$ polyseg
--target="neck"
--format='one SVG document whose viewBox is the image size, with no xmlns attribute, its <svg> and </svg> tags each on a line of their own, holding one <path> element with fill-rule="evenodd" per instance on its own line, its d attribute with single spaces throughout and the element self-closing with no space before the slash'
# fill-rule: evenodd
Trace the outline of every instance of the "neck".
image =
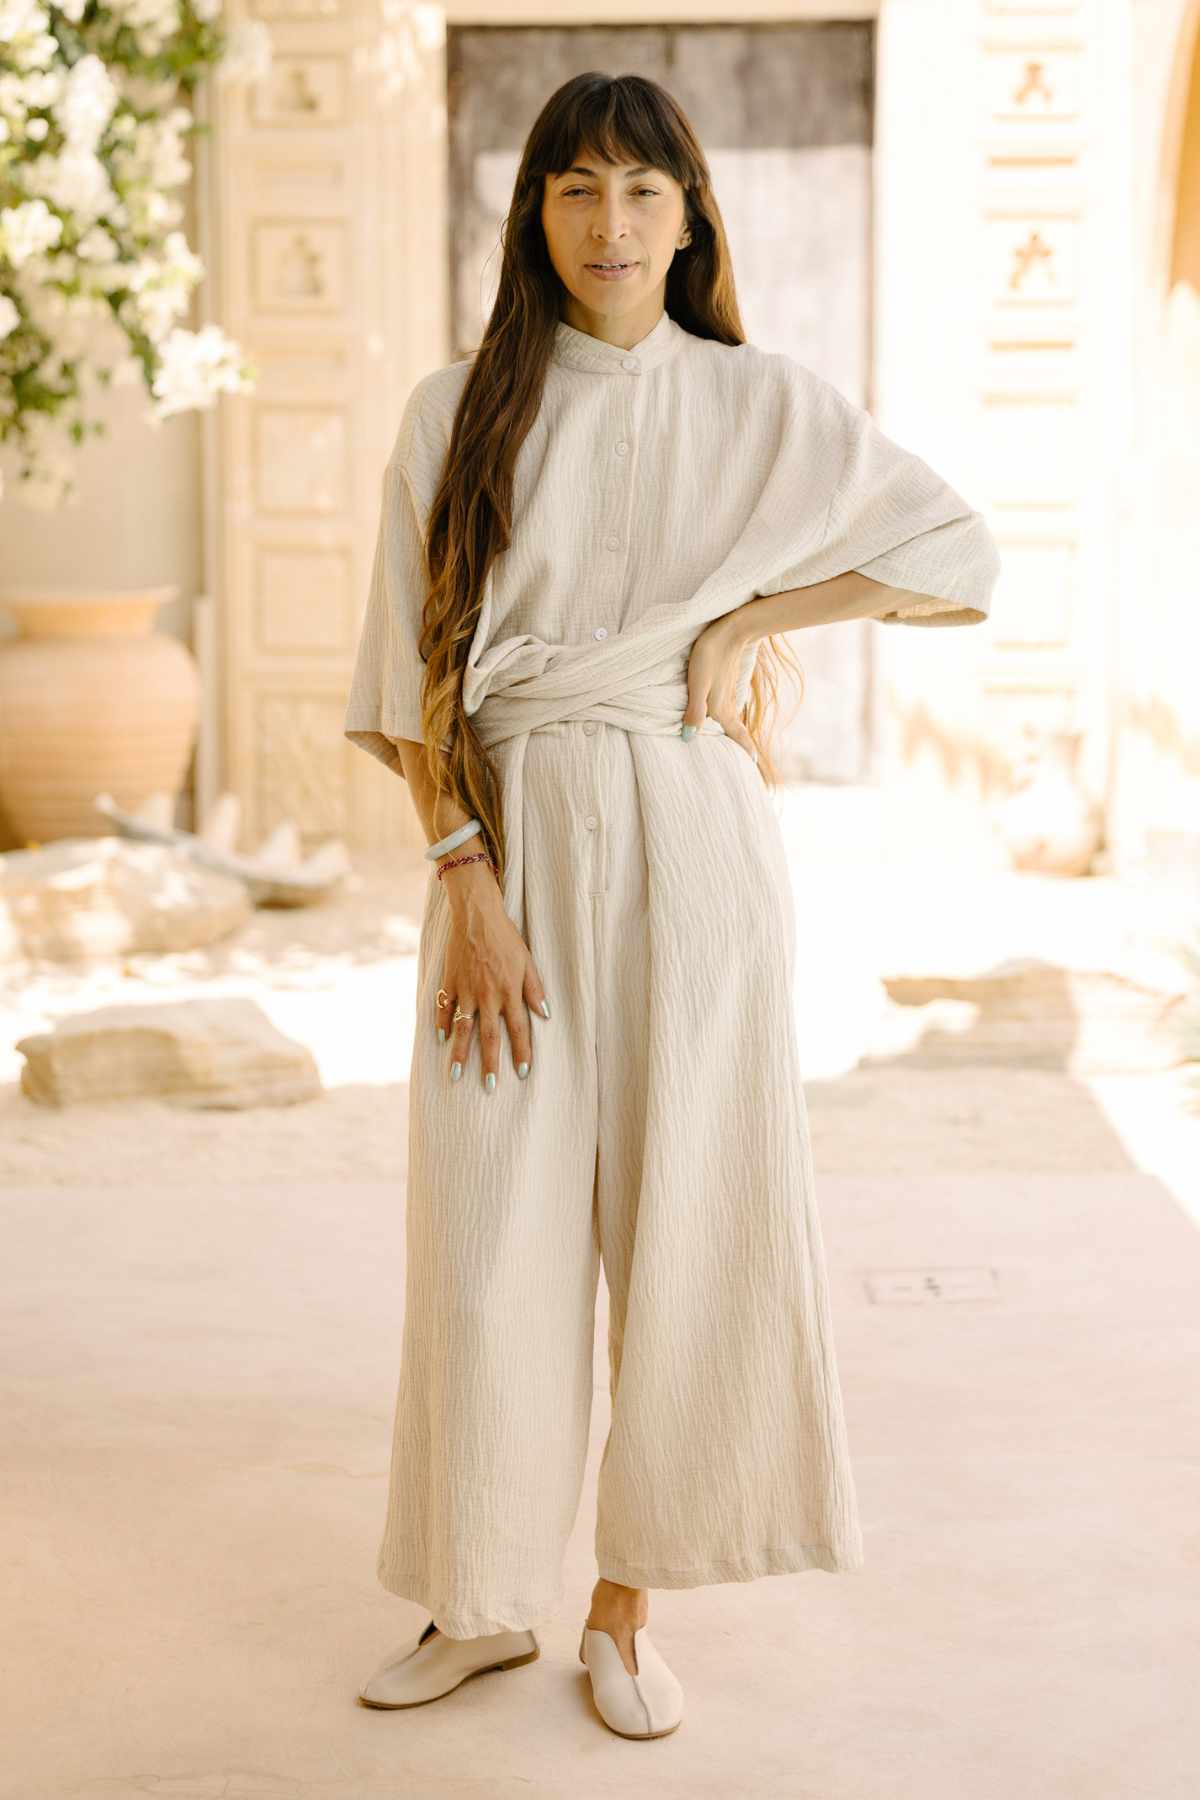
<svg viewBox="0 0 1200 1800">
<path fill-rule="evenodd" d="M 573 328 L 619 349 L 630 349 L 646 337 L 664 314 L 663 292 L 659 291 L 630 311 L 619 314 L 598 313 L 584 306 L 572 295 L 568 297 L 562 313 L 563 321 Z"/>
</svg>

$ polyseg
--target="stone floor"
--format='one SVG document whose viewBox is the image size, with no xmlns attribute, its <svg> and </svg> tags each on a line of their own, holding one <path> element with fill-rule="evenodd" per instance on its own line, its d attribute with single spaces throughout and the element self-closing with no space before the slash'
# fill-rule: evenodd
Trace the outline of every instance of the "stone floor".
<svg viewBox="0 0 1200 1800">
<path fill-rule="evenodd" d="M 541 1629 L 542 1659 L 408 1714 L 371 1712 L 354 1703 L 363 1676 L 428 1616 L 373 1580 L 401 1329 L 406 1048 L 412 1035 L 413 944 L 425 871 L 418 858 L 363 864 L 353 890 L 326 909 L 257 917 L 239 939 L 197 958 L 131 959 L 125 969 L 23 970 L 0 990 L 0 1162 L 7 1268 L 3 1383 L 8 1513 L 0 1597 L 5 1642 L 0 1793 L 18 1800 L 153 1796 L 161 1800 L 567 1800 L 644 1795 L 759 1800 L 1191 1800 L 1200 1753 L 1194 1693 L 1200 1634 L 1200 1473 L 1196 1429 L 1200 1119 L 1171 1038 L 1183 982 L 1172 948 L 1189 914 L 1149 884 L 1038 880 L 905 841 L 868 797 L 809 790 L 785 815 L 800 927 L 796 1000 L 847 1416 L 863 1511 L 866 1567 L 651 1595 L 653 1635 L 686 1687 L 685 1724 L 669 1738 L 634 1744 L 605 1731 L 575 1652 L 591 1586 L 595 1472 L 608 1424 L 601 1286 L 591 1460 L 567 1563 L 569 1605 Z M 110 999 L 248 992 L 316 1053 L 328 1092 L 308 1107 L 195 1115 L 151 1104 L 51 1113 L 18 1094 L 16 1038 L 64 1012 Z"/>
</svg>

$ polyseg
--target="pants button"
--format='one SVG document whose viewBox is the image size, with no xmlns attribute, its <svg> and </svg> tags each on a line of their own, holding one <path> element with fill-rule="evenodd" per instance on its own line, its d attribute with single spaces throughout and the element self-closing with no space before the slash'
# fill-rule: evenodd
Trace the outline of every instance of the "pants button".
<svg viewBox="0 0 1200 1800">
<path fill-rule="evenodd" d="M 593 735 L 597 728 L 596 721 L 585 721 L 583 725 L 583 730 L 586 735 Z"/>
<path fill-rule="evenodd" d="M 589 814 L 585 817 L 584 822 L 587 829 L 591 830 L 596 828 L 599 822 L 597 816 Z"/>
</svg>

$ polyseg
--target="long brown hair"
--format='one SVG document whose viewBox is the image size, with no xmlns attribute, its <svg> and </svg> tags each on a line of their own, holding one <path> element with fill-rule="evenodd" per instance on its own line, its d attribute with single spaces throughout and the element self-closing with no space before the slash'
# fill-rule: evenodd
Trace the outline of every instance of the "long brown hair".
<svg viewBox="0 0 1200 1800">
<path fill-rule="evenodd" d="M 585 72 L 570 78 L 550 96 L 529 132 L 516 176 L 511 206 L 501 229 L 503 257 L 494 305 L 459 401 L 441 480 L 429 513 L 425 550 L 429 583 L 418 650 L 427 663 L 422 686 L 422 720 L 427 758 L 439 793 L 448 785 L 461 805 L 482 823 L 484 844 L 504 879 L 505 831 L 498 773 L 462 705 L 462 677 L 491 564 L 510 544 L 514 468 L 521 444 L 537 415 L 561 309 L 562 284 L 550 260 L 541 219 L 545 177 L 568 168 L 585 149 L 613 166 L 626 159 L 666 171 L 683 187 L 690 244 L 676 255 L 666 277 L 664 309 L 686 331 L 730 345 L 744 342 L 726 236 L 703 152 L 683 112 L 667 90 L 646 77 Z M 777 699 L 778 666 L 768 666 L 766 652 L 800 672 L 784 639 L 761 639 L 743 719 L 758 751 L 758 768 L 770 786 L 777 776 L 761 739 L 768 711 Z"/>
</svg>

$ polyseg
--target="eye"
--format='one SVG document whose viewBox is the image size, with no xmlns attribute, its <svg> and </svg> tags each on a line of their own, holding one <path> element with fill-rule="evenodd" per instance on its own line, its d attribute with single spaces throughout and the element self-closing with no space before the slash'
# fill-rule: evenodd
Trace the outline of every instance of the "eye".
<svg viewBox="0 0 1200 1800">
<path fill-rule="evenodd" d="M 562 197 L 570 197 L 577 194 L 587 192 L 585 188 L 577 186 L 566 190 L 562 190 Z M 641 187 L 633 191 L 640 194 L 647 194 L 654 195 L 660 191 L 650 187 Z"/>
</svg>

